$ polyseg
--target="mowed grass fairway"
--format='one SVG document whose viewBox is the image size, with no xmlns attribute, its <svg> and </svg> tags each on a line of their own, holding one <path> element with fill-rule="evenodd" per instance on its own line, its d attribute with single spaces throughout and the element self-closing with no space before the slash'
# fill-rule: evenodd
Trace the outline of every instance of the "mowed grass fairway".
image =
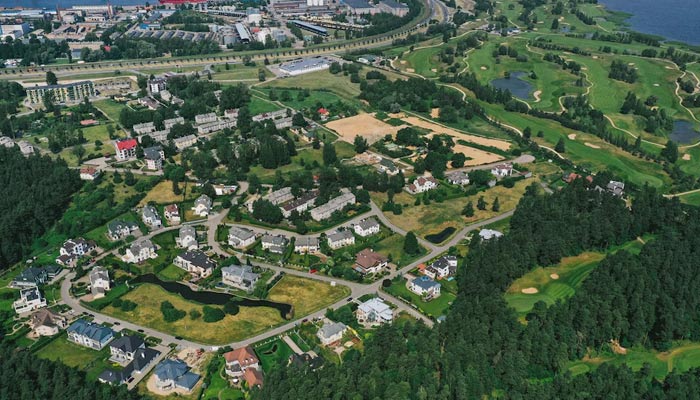
<svg viewBox="0 0 700 400">
<path fill-rule="evenodd" d="M 228 315 L 222 320 L 212 323 L 206 323 L 201 319 L 191 320 L 189 314 L 190 310 L 198 310 L 201 314 L 203 305 L 185 299 L 178 295 L 171 293 L 156 285 L 150 284 L 143 284 L 120 298 L 130 300 L 138 304 L 135 310 L 128 312 L 109 306 L 104 309 L 104 313 L 163 332 L 199 342 L 211 344 L 223 344 L 241 340 L 258 334 L 285 321 L 276 309 L 264 307 L 240 307 L 240 312 L 236 316 Z M 160 310 L 162 301 L 169 301 L 176 308 L 188 313 L 184 318 L 174 322 L 166 322 Z"/>
<path fill-rule="evenodd" d="M 304 278 L 290 275 L 286 275 L 271 289 L 267 298 L 272 301 L 292 304 L 294 308 L 294 314 L 299 317 L 309 314 L 336 302 L 351 293 L 349 288 L 340 285 L 332 286 L 328 283 Z"/>
</svg>

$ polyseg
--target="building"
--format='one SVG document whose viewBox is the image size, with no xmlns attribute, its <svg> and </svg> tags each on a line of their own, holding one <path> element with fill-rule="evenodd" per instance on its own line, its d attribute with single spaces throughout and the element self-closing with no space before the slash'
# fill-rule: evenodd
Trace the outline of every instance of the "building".
<svg viewBox="0 0 700 400">
<path fill-rule="evenodd" d="M 225 371 L 228 376 L 235 377 L 242 377 L 247 369 L 259 369 L 260 365 L 259 361 L 253 350 L 250 346 L 245 346 L 223 354 L 226 363 L 225 367 Z"/>
<path fill-rule="evenodd" d="M 132 138 L 133 139 L 118 140 L 114 142 L 115 150 L 116 148 L 115 158 L 119 161 L 123 161 L 136 158 L 136 148 L 138 144 L 137 140 Z"/>
<path fill-rule="evenodd" d="M 8 24 L 4 24 L 0 25 L 0 38 L 4 41 L 7 37 L 11 37 L 13 39 L 17 39 L 30 32 L 31 32 L 31 28 L 28 22 L 21 22 L 23 23 Z"/>
<path fill-rule="evenodd" d="M 194 373 L 189 371 L 190 369 L 184 361 L 177 359 L 165 359 L 156 366 L 154 373 L 155 377 L 155 384 L 158 389 L 163 391 L 167 391 L 175 389 L 182 389 L 191 392 L 192 390 L 200 379 L 200 376 Z"/>
<path fill-rule="evenodd" d="M 212 201 L 210 197 L 204 194 L 200 195 L 194 202 L 194 206 L 192 208 L 194 214 L 199 216 L 204 217 L 208 216 L 211 210 L 212 205 Z"/>
<path fill-rule="evenodd" d="M 20 299 L 13 302 L 13 308 L 17 314 L 19 314 L 35 310 L 47 306 L 47 301 L 41 294 L 38 287 L 28 287 L 30 288 L 20 289 Z"/>
<path fill-rule="evenodd" d="M 355 238 L 351 230 L 343 230 L 328 235 L 327 240 L 328 244 L 331 249 L 337 249 L 346 246 L 353 245 L 355 242 Z"/>
<path fill-rule="evenodd" d="M 368 1 L 364 0 L 342 0 L 342 4 L 344 4 L 350 14 L 354 14 L 358 15 L 365 14 L 373 14 L 377 12 L 377 8 L 371 5 Z"/>
<path fill-rule="evenodd" d="M 502 163 L 504 164 L 499 164 L 495 166 L 491 169 L 491 174 L 497 177 L 498 178 L 502 178 L 506 177 L 511 176 L 513 171 L 513 167 L 511 163 Z"/>
<path fill-rule="evenodd" d="M 156 229 L 162 227 L 162 222 L 157 210 L 154 206 L 150 205 L 145 205 L 142 210 L 142 221 L 147 225 L 151 227 Z"/>
<path fill-rule="evenodd" d="M 168 130 L 172 128 L 174 126 L 180 124 L 184 124 L 185 122 L 184 118 L 182 117 L 174 117 L 176 118 L 167 119 L 163 121 L 164 125 L 164 128 Z"/>
<path fill-rule="evenodd" d="M 209 123 L 217 121 L 217 117 L 215 113 L 208 113 L 206 114 L 200 114 L 195 116 L 195 123 L 198 125 Z"/>
<path fill-rule="evenodd" d="M 250 388 L 255 387 L 253 386 L 261 387 L 263 383 L 263 376 L 259 369 L 249 368 L 244 372 L 243 378 L 246 382 L 247 386 Z"/>
<path fill-rule="evenodd" d="M 166 90 L 167 85 L 167 81 L 165 79 L 161 78 L 156 78 L 148 81 L 148 87 L 151 94 L 161 93 L 159 92 Z"/>
<path fill-rule="evenodd" d="M 375 297 L 359 305 L 356 314 L 358 322 L 366 326 L 374 326 L 393 322 L 394 317 L 392 308 L 381 299 Z"/>
<path fill-rule="evenodd" d="M 158 170 L 162 169 L 163 161 L 165 157 L 164 152 L 161 146 L 151 146 L 153 147 L 144 148 L 144 158 L 146 162 L 146 168 L 150 170 Z"/>
<path fill-rule="evenodd" d="M 229 128 L 235 128 L 238 122 L 234 120 L 228 120 L 217 121 L 219 120 L 211 122 L 202 124 L 197 126 L 197 130 L 198 134 L 202 135 L 223 130 Z"/>
<path fill-rule="evenodd" d="M 270 202 L 275 205 L 279 205 L 294 199 L 294 196 L 291 191 L 291 187 L 285 187 L 278 190 L 271 192 L 264 197 L 264 199 Z"/>
<path fill-rule="evenodd" d="M 369 249 L 364 249 L 356 254 L 356 260 L 353 268 L 362 275 L 373 274 L 380 272 L 388 265 L 388 259 L 382 255 Z"/>
<path fill-rule="evenodd" d="M 409 12 L 409 8 L 406 4 L 399 3 L 393 0 L 382 0 L 377 4 L 376 8 L 381 12 L 392 14 L 398 17 L 402 17 L 406 16 Z"/>
<path fill-rule="evenodd" d="M 252 8 L 250 7 L 246 9 L 246 13 L 247 23 L 253 25 L 253 24 L 258 25 L 259 25 L 262 20 L 262 16 L 259 8 Z"/>
<path fill-rule="evenodd" d="M 424 269 L 423 273 L 427 276 L 433 279 L 441 279 L 450 276 L 454 276 L 456 273 L 458 262 L 457 257 L 451 255 L 447 255 L 439 258 L 432 263 L 426 268 Z"/>
<path fill-rule="evenodd" d="M 136 124 L 132 126 L 132 128 L 133 132 L 137 135 L 142 135 L 151 133 L 156 131 L 155 123 L 151 122 L 143 122 L 145 123 Z"/>
<path fill-rule="evenodd" d="M 328 58 L 321 56 L 314 57 L 310 57 L 302 58 L 283 63 L 279 65 L 279 70 L 286 75 L 294 76 L 312 72 L 324 70 L 330 67 L 331 62 Z M 296 21 L 291 21 L 298 25 L 299 25 Z"/>
<path fill-rule="evenodd" d="M 216 267 L 216 263 L 209 259 L 207 255 L 201 251 L 195 250 L 189 251 L 189 250 L 180 254 L 174 259 L 173 264 L 202 279 L 210 276 Z"/>
<path fill-rule="evenodd" d="M 145 348 L 145 343 L 141 337 L 133 335 L 126 335 L 112 341 L 109 345 L 110 353 L 110 361 L 112 361 L 121 364 L 133 361 L 136 354 L 137 350 Z"/>
<path fill-rule="evenodd" d="M 330 346 L 339 342 L 342 338 L 347 329 L 347 326 L 341 322 L 331 323 L 325 322 L 323 326 L 322 326 L 317 333 L 317 336 L 320 340 L 322 344 L 326 346 Z"/>
<path fill-rule="evenodd" d="M 173 142 L 178 151 L 181 151 L 194 145 L 197 143 L 197 139 L 195 135 L 189 135 L 182 137 L 173 139 Z"/>
<path fill-rule="evenodd" d="M 382 157 L 380 161 L 377 165 L 378 170 L 382 172 L 384 172 L 389 175 L 394 175 L 398 174 L 400 170 L 392 160 Z"/>
<path fill-rule="evenodd" d="M 250 292 L 253 290 L 261 274 L 254 273 L 251 266 L 241 266 L 233 265 L 222 268 L 222 283 L 243 290 Z"/>
<path fill-rule="evenodd" d="M 463 185 L 468 185 L 470 182 L 468 175 L 466 173 L 459 171 L 448 174 L 446 177 L 449 183 L 456 185 L 465 186 Z"/>
<path fill-rule="evenodd" d="M 622 197 L 624 194 L 625 184 L 622 182 L 614 181 L 610 181 L 607 185 L 606 187 L 607 191 L 614 195 L 615 196 Z"/>
<path fill-rule="evenodd" d="M 111 329 L 95 323 L 86 321 L 83 319 L 78 319 L 67 328 L 68 340 L 82 346 L 98 350 L 100 350 L 106 346 L 114 337 L 114 333 Z"/>
<path fill-rule="evenodd" d="M 503 236 L 503 233 L 500 232 L 495 230 L 489 229 L 481 229 L 479 233 L 481 240 L 490 240 L 494 238 L 498 238 Z"/>
<path fill-rule="evenodd" d="M 328 36 L 328 30 L 320 26 L 303 21 L 297 20 L 288 21 L 295 25 L 301 29 L 312 33 L 321 36 Z M 319 0 L 306 0 L 314 2 Z"/>
<path fill-rule="evenodd" d="M 107 291 L 111 289 L 110 279 L 108 271 L 104 268 L 99 266 L 92 269 L 89 274 L 90 286 L 93 299 L 96 299 L 104 297 Z"/>
<path fill-rule="evenodd" d="M 152 259 L 157 257 L 155 245 L 148 239 L 142 239 L 132 244 L 127 248 L 124 256 L 122 256 L 122 261 L 129 263 L 140 263 L 149 259 Z"/>
<path fill-rule="evenodd" d="M 438 187 L 438 183 L 436 179 L 431 176 L 427 177 L 419 177 L 413 181 L 413 183 L 407 186 L 406 189 L 409 193 L 414 194 L 422 193 L 427 191 L 432 190 Z"/>
<path fill-rule="evenodd" d="M 11 281 L 9 286 L 12 288 L 27 288 L 36 287 L 45 283 L 48 279 L 47 271 L 43 268 L 32 267 L 28 267 L 22 271 L 22 272 Z"/>
<path fill-rule="evenodd" d="M 368 218 L 361 221 L 353 226 L 355 233 L 362 237 L 370 236 L 376 234 L 380 232 L 380 224 L 373 218 Z"/>
<path fill-rule="evenodd" d="M 75 103 L 83 101 L 85 97 L 90 98 L 97 96 L 92 81 L 81 81 L 67 84 L 48 85 L 31 87 L 26 89 L 28 99 L 31 104 L 42 104 L 46 95 L 52 95 L 54 103 Z"/>
<path fill-rule="evenodd" d="M 32 314 L 29 320 L 29 325 L 33 331 L 34 334 L 40 336 L 52 336 L 58 334 L 61 329 L 65 329 L 67 326 L 67 319 L 64 317 L 47 308 L 41 308 Z"/>
<path fill-rule="evenodd" d="M 114 385 L 118 385 L 128 383 L 132 376 L 146 372 L 148 368 L 158 357 L 161 353 L 159 351 L 149 348 L 142 347 L 136 349 L 131 360 L 122 370 L 118 371 L 107 369 L 99 375 L 98 380 L 103 383 L 108 383 Z"/>
<path fill-rule="evenodd" d="M 99 170 L 93 167 L 84 167 L 80 169 L 80 177 L 82 180 L 86 180 L 91 181 L 95 180 L 100 174 Z"/>
<path fill-rule="evenodd" d="M 252 230 L 245 228 L 233 226 L 229 229 L 228 240 L 228 244 L 236 248 L 242 249 L 247 247 L 251 245 L 255 242 L 256 238 L 255 234 Z"/>
<path fill-rule="evenodd" d="M 313 220 L 318 221 L 324 220 L 329 218 L 336 212 L 341 212 L 346 206 L 354 204 L 356 201 L 354 193 L 345 193 L 331 200 L 327 203 L 315 208 L 311 210 L 311 216 Z"/>
<path fill-rule="evenodd" d="M 164 209 L 165 218 L 172 224 L 173 223 L 178 223 L 180 222 L 180 218 L 179 209 L 177 204 L 171 204 L 167 206 Z"/>
<path fill-rule="evenodd" d="M 135 232 L 139 230 L 138 224 L 128 221 L 119 220 L 115 220 L 108 223 L 107 230 L 107 235 L 110 240 L 115 241 L 123 239 L 131 235 Z"/>
<path fill-rule="evenodd" d="M 281 235 L 275 235 L 265 234 L 262 238 L 261 242 L 263 250 L 269 250 L 271 253 L 282 254 L 284 253 L 288 243 L 288 239 Z"/>
<path fill-rule="evenodd" d="M 441 285 L 437 282 L 427 276 L 421 276 L 416 278 L 415 278 L 408 283 L 408 289 L 414 293 L 418 295 L 422 296 L 428 299 L 432 299 L 440 296 Z"/>
<path fill-rule="evenodd" d="M 299 253 L 313 253 L 319 251 L 320 247 L 319 238 L 310 236 L 306 236 L 304 237 L 298 237 L 295 241 L 294 252 Z"/>
<path fill-rule="evenodd" d="M 190 250 L 197 249 L 198 245 L 197 239 L 196 230 L 193 226 L 187 225 L 181 227 L 179 231 L 178 236 L 175 238 L 177 246 L 183 248 Z"/>
<path fill-rule="evenodd" d="M 79 257 L 84 255 L 96 248 L 96 243 L 93 241 L 88 241 L 80 237 L 75 239 L 70 239 L 64 242 L 58 252 L 62 255 L 74 255 Z"/>
<path fill-rule="evenodd" d="M 319 194 L 319 190 L 311 190 L 300 197 L 282 204 L 280 208 L 284 217 L 288 219 L 295 210 L 298 213 L 302 213 L 307 210 L 312 206 L 313 206 Z"/>
</svg>

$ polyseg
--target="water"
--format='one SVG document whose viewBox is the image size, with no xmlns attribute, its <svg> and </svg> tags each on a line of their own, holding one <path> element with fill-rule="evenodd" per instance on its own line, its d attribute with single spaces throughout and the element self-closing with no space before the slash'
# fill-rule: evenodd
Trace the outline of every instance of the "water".
<svg viewBox="0 0 700 400">
<path fill-rule="evenodd" d="M 499 89 L 505 90 L 508 89 L 516 97 L 523 100 L 527 100 L 529 99 L 534 87 L 530 82 L 521 79 L 521 77 L 528 75 L 524 72 L 520 71 L 511 72 L 509 79 L 505 78 L 501 78 L 491 81 L 491 85 Z"/>
<path fill-rule="evenodd" d="M 106 0 L 0 0 L 0 8 L 13 8 L 17 7 L 28 8 L 44 8 L 54 10 L 58 6 L 61 8 L 69 8 L 75 5 L 105 5 L 109 2 Z M 145 5 L 148 0 L 110 0 L 109 3 L 113 6 L 122 6 Z M 158 4 L 157 0 L 151 0 L 150 4 Z"/>
<path fill-rule="evenodd" d="M 692 123 L 685 121 L 680 120 L 676 120 L 674 123 L 673 130 L 669 137 L 672 140 L 677 143 L 684 144 L 694 143 L 698 139 L 700 138 L 700 132 L 696 131 Z"/>
<path fill-rule="evenodd" d="M 163 281 L 159 279 L 153 274 L 144 274 L 128 282 L 131 284 L 148 283 L 157 285 L 169 292 L 179 294 L 185 299 L 204 304 L 215 305 L 224 305 L 233 299 L 239 306 L 248 307 L 269 307 L 278 310 L 283 319 L 287 319 L 291 316 L 292 306 L 288 304 L 275 302 L 264 300 L 255 300 L 243 298 L 224 293 L 207 291 L 193 291 L 189 286 L 176 282 Z"/>
<path fill-rule="evenodd" d="M 610 10 L 626 12 L 633 15 L 627 21 L 633 30 L 645 33 L 661 36 L 671 40 L 683 42 L 695 45 L 700 45 L 700 6 L 698 0 L 600 0 Z"/>
<path fill-rule="evenodd" d="M 438 244 L 444 241 L 456 231 L 456 228 L 450 226 L 444 229 L 440 232 L 435 234 L 432 234 L 425 236 L 426 240 L 430 241 L 431 243 Z"/>
</svg>

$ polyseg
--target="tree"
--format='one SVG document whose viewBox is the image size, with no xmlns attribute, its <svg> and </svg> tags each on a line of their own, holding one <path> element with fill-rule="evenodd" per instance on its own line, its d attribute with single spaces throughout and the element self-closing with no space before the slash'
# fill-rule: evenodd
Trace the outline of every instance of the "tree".
<svg viewBox="0 0 700 400">
<path fill-rule="evenodd" d="M 499 199 L 500 198 L 496 197 L 492 205 L 492 211 L 497 212 L 500 210 L 500 204 Z"/>
<path fill-rule="evenodd" d="M 76 157 L 78 160 L 78 164 L 81 164 L 84 156 L 86 152 L 85 148 L 81 145 L 80 144 L 75 146 L 74 146 L 71 151 Z"/>
<path fill-rule="evenodd" d="M 357 135 L 354 140 L 354 142 L 355 152 L 359 154 L 364 153 L 369 147 L 369 145 L 367 141 L 363 136 Z"/>
<path fill-rule="evenodd" d="M 253 203 L 253 217 L 261 221 L 274 224 L 281 222 L 283 218 L 282 210 L 269 201 L 261 198 L 257 200 Z"/>
<path fill-rule="evenodd" d="M 420 252 L 420 248 L 417 239 L 415 235 L 412 231 L 409 231 L 405 237 L 403 249 L 407 254 L 411 255 L 415 255 Z"/>
<path fill-rule="evenodd" d="M 678 148 L 677 144 L 671 140 L 669 140 L 664 148 L 659 155 L 674 164 L 677 160 L 679 155 Z"/>
<path fill-rule="evenodd" d="M 483 196 L 480 196 L 477 202 L 477 208 L 480 210 L 486 210 L 487 204 Z"/>
<path fill-rule="evenodd" d="M 293 117 L 292 122 L 294 126 L 303 127 L 307 125 L 306 121 L 302 113 L 298 111 Z"/>
<path fill-rule="evenodd" d="M 223 309 L 226 314 L 234 315 L 238 314 L 239 310 L 239 308 L 238 304 L 234 301 L 229 301 L 224 305 Z"/>
<path fill-rule="evenodd" d="M 330 142 L 326 142 L 323 147 L 323 159 L 324 165 L 328 166 L 336 164 L 338 160 L 334 144 Z"/>
<path fill-rule="evenodd" d="M 555 147 L 555 151 L 559 153 L 564 153 L 565 151 L 565 142 L 563 138 L 560 138 Z"/>
<path fill-rule="evenodd" d="M 451 162 L 451 166 L 454 168 L 462 168 L 464 165 L 466 160 L 466 156 L 462 153 L 455 153 L 452 155 Z"/>
<path fill-rule="evenodd" d="M 51 71 L 47 71 L 49 72 L 46 72 L 46 81 L 47 85 L 57 85 L 58 81 L 57 77 L 55 73 Z"/>
<path fill-rule="evenodd" d="M 468 202 L 462 210 L 462 215 L 468 218 L 473 217 L 475 212 L 474 209 L 472 201 Z"/>
<path fill-rule="evenodd" d="M 217 322 L 224 319 L 225 315 L 224 311 L 218 307 L 204 306 L 203 309 L 203 321 L 209 323 Z"/>
</svg>

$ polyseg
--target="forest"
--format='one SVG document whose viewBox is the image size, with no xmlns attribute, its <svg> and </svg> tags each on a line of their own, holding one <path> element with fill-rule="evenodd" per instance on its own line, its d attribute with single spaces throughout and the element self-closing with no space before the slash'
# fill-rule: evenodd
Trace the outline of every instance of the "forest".
<svg viewBox="0 0 700 400">
<path fill-rule="evenodd" d="M 32 243 L 53 226 L 54 222 L 61 217 L 72 196 L 82 185 L 77 171 L 69 169 L 63 160 L 53 160 L 47 156 L 36 156 L 24 157 L 17 148 L 0 147 L 0 219 L 0 253 L 0 268 L 6 268 L 26 255 Z"/>
<path fill-rule="evenodd" d="M 589 185 L 581 179 L 553 195 L 542 194 L 536 186 L 529 187 L 511 220 L 509 233 L 504 238 L 483 242 L 475 238 L 458 274 L 459 293 L 445 322 L 430 330 L 421 323 L 381 327 L 365 343 L 364 352 L 348 351 L 341 366 L 329 365 L 316 372 L 292 368 L 275 368 L 267 377 L 266 384 L 256 398 L 358 399 L 363 398 L 401 399 L 477 399 L 490 394 L 514 399 L 655 398 L 691 398 L 699 392 L 700 371 L 692 370 L 684 374 L 670 374 L 662 381 L 654 379 L 646 366 L 636 373 L 625 366 L 604 365 L 592 372 L 573 377 L 561 369 L 568 360 L 580 358 L 585 347 L 602 348 L 612 339 L 619 339 L 622 345 L 640 344 L 659 349 L 667 348 L 671 340 L 697 338 L 699 296 L 690 289 L 697 286 L 697 267 L 693 266 L 698 246 L 698 211 L 662 197 L 649 187 L 640 188 L 630 208 L 620 199 L 592 188 L 609 178 L 602 174 Z M 504 300 L 503 293 L 514 280 L 533 268 L 557 263 L 564 257 L 590 250 L 601 251 L 643 235 L 652 234 L 655 238 L 646 244 L 638 257 L 621 251 L 604 260 L 572 298 L 547 309 L 543 303 L 537 304 L 524 326 Z"/>
</svg>

